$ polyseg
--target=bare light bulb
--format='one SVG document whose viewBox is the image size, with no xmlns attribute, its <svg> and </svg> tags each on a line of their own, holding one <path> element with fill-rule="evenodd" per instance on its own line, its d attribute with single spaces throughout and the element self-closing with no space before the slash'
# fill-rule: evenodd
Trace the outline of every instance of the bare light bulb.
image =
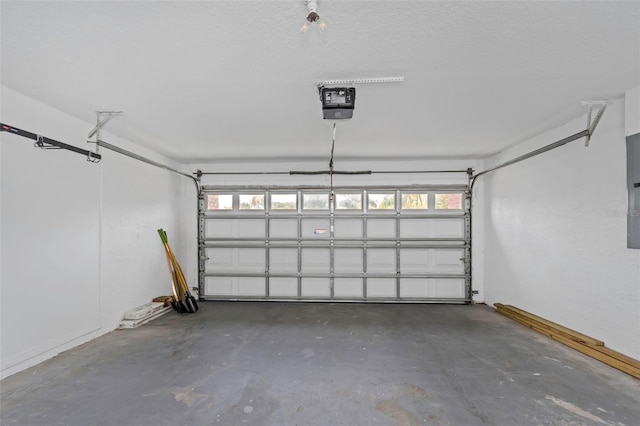
<svg viewBox="0 0 640 426">
<path fill-rule="evenodd" d="M 307 6 L 309 11 L 309 15 L 307 17 L 301 29 L 301 33 L 306 33 L 313 22 L 316 22 L 321 30 L 324 31 L 326 27 L 326 24 L 320 20 L 320 17 L 317 12 L 317 0 L 306 0 Z"/>
</svg>

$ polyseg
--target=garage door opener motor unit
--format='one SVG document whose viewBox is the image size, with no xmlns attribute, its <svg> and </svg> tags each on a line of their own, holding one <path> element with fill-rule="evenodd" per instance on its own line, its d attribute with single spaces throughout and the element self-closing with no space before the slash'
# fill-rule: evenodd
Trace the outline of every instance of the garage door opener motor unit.
<svg viewBox="0 0 640 426">
<path fill-rule="evenodd" d="M 319 89 L 323 112 L 323 119 L 347 119 L 352 118 L 355 104 L 355 88 L 330 88 L 320 87 Z"/>
</svg>

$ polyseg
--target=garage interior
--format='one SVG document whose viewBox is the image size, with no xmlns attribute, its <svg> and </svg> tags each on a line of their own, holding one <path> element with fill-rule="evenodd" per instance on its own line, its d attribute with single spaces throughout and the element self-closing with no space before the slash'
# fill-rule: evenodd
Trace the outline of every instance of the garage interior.
<svg viewBox="0 0 640 426">
<path fill-rule="evenodd" d="M 511 305 L 590 337 L 632 364 L 640 353 L 640 1 L 485 2 L 292 0 L 288 1 L 1 2 L 0 149 L 0 423 L 22 425 L 160 425 L 164 424 L 367 425 L 467 424 L 524 425 L 640 425 L 640 381 L 632 372 L 599 361 L 515 321 L 501 307 Z M 164 229 L 200 309 L 190 314 L 171 310 L 138 328 L 120 329 L 124 314 L 173 291 L 159 229 Z"/>
</svg>

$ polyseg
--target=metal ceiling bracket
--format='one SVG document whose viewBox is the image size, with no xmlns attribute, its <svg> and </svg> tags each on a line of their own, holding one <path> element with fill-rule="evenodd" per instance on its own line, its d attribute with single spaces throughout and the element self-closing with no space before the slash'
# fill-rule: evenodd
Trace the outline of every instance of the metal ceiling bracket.
<svg viewBox="0 0 640 426">
<path fill-rule="evenodd" d="M 590 100 L 588 101 L 582 101 L 582 105 L 588 107 L 587 122 L 587 128 L 589 132 L 585 139 L 585 147 L 589 147 L 590 139 L 605 110 L 607 106 L 612 101 L 606 100 Z M 592 123 L 592 119 L 593 107 L 595 105 L 600 105 L 600 107 L 596 113 L 596 115 Z"/>
<path fill-rule="evenodd" d="M 88 134 L 88 138 L 96 137 L 96 141 L 86 141 L 89 143 L 96 143 L 96 153 L 100 152 L 99 151 L 100 143 L 99 143 L 102 139 L 102 130 L 105 125 L 114 117 L 123 114 L 123 111 L 108 110 L 106 111 L 96 111 L 96 125 Z"/>
</svg>

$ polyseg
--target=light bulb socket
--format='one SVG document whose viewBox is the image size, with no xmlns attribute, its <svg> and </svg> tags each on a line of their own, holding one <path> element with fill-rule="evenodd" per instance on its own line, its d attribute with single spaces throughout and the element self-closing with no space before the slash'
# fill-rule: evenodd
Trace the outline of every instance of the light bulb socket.
<svg viewBox="0 0 640 426">
<path fill-rule="evenodd" d="M 310 12 L 306 19 L 310 22 L 316 22 L 320 20 L 320 17 L 315 11 L 311 11 L 313 12 Z"/>
</svg>

